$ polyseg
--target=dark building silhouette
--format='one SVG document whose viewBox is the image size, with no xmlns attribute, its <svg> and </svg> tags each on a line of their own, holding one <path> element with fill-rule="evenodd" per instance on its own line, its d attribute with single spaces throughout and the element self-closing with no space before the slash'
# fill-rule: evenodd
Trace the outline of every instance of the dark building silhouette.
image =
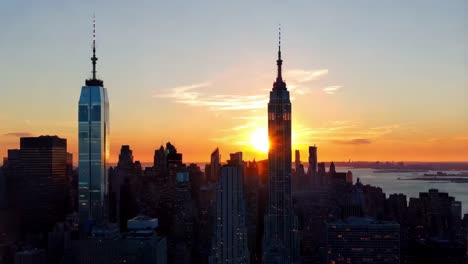
<svg viewBox="0 0 468 264">
<path fill-rule="evenodd" d="M 193 261 L 192 257 L 194 242 L 194 229 L 195 211 L 194 213 L 195 205 L 191 197 L 189 173 L 186 171 L 181 171 L 176 173 L 176 189 L 174 206 L 175 206 L 174 216 L 170 235 L 168 236 L 169 254 L 169 263 L 189 263 Z"/>
<path fill-rule="evenodd" d="M 294 263 L 298 261 L 299 248 L 297 234 L 297 219 L 293 211 L 292 199 L 291 192 L 292 188 L 291 183 L 291 163 L 292 159 L 291 154 L 291 104 L 288 90 L 285 83 L 282 78 L 282 66 L 281 51 L 280 47 L 278 51 L 277 70 L 277 77 L 270 95 L 270 99 L 268 105 L 268 131 L 270 146 L 268 157 L 269 162 L 268 177 L 268 204 L 266 208 L 265 221 L 265 228 L 263 248 L 263 261 L 266 263 Z"/>
<path fill-rule="evenodd" d="M 166 153 L 167 165 L 170 170 L 178 167 L 182 165 L 182 154 L 177 152 L 177 150 L 174 145 L 173 145 L 169 142 L 167 143 L 166 144 Z"/>
<path fill-rule="evenodd" d="M 318 162 L 317 175 L 317 186 L 322 187 L 326 185 L 327 183 L 326 172 L 325 163 L 323 162 L 319 163 Z"/>
<path fill-rule="evenodd" d="M 212 153 L 210 157 L 210 163 L 207 167 L 208 170 L 206 170 L 207 176 L 207 180 L 208 180 L 212 182 L 217 182 L 220 175 L 221 168 L 220 159 L 220 155 L 219 150 L 217 147 Z"/>
<path fill-rule="evenodd" d="M 256 160 L 251 161 L 246 164 L 244 176 L 244 190 L 246 205 L 246 220 L 248 243 L 248 247 L 250 255 L 250 262 L 255 264 L 257 257 L 257 245 L 261 245 L 261 239 L 258 239 L 259 234 L 261 231 L 258 227 L 259 221 L 263 221 L 262 213 L 260 214 L 259 206 L 260 198 L 260 179 Z"/>
<path fill-rule="evenodd" d="M 331 162 L 329 169 L 329 178 L 333 178 L 336 172 L 336 168 L 334 162 Z"/>
<path fill-rule="evenodd" d="M 56 136 L 41 136 L 39 137 L 28 137 L 20 139 L 20 167 L 18 192 L 20 193 L 19 202 L 21 225 L 21 230 L 23 234 L 29 234 L 46 233 L 51 230 L 55 223 L 64 219 L 66 202 L 67 162 L 67 144 L 66 139 L 62 139 Z"/>
<path fill-rule="evenodd" d="M 211 263 L 249 263 L 250 257 L 248 249 L 248 237 L 246 225 L 246 215 L 244 189 L 244 168 L 241 151 L 230 155 L 231 158 L 226 165 L 222 166 L 221 171 L 221 176 L 217 184 L 216 199 L 216 215 L 215 230 L 212 242 L 213 251 L 210 260 Z"/>
<path fill-rule="evenodd" d="M 134 161 L 133 155 L 132 151 L 128 145 L 122 145 L 117 166 L 109 170 L 109 221 L 113 223 L 118 223 L 121 231 L 126 231 L 127 221 L 138 215 L 139 209 L 137 202 L 137 189 L 142 173 L 141 165 L 138 161 Z"/>
<path fill-rule="evenodd" d="M 167 175 L 168 170 L 167 163 L 167 158 L 165 150 L 163 146 L 161 145 L 159 149 L 155 150 L 154 159 L 154 163 L 153 167 L 157 175 Z"/>
<path fill-rule="evenodd" d="M 116 263 L 138 264 L 142 263 L 167 264 L 167 245 L 166 238 L 157 235 L 158 220 L 149 218 L 145 216 L 139 216 L 132 219 L 127 222 L 127 228 L 128 232 L 123 233 L 119 233 L 117 227 L 112 225 L 104 226 L 95 226 L 92 231 L 90 238 L 85 240 L 72 240 L 62 263 L 69 264 L 93 264 Z"/>
<path fill-rule="evenodd" d="M 396 264 L 400 263 L 400 227 L 398 223 L 386 221 L 379 221 L 369 218 L 360 218 L 352 217 L 345 220 L 341 220 L 327 223 L 326 226 L 327 233 L 326 240 L 326 246 L 327 258 L 326 263 L 334 263 L 338 264 L 347 263 L 392 263 Z"/>
<path fill-rule="evenodd" d="M 409 223 L 412 227 L 416 228 L 420 226 L 424 228 L 419 230 L 421 235 L 439 239 L 447 239 L 452 240 L 456 238 L 457 230 L 461 228 L 461 203 L 447 194 L 449 193 L 440 192 L 436 189 L 431 189 L 427 192 L 422 192 L 419 194 L 419 198 L 410 198 L 409 203 L 408 214 L 410 222 Z"/>
<path fill-rule="evenodd" d="M 317 179 L 317 158 L 318 160 L 317 153 L 317 148 L 314 144 L 314 146 L 309 146 L 309 167 L 307 172 L 308 178 L 308 184 L 309 188 L 314 186 L 314 188 L 318 187 L 320 183 L 319 179 Z"/>
<path fill-rule="evenodd" d="M 292 174 L 292 190 L 295 191 L 305 191 L 308 189 L 307 182 L 307 175 L 305 174 L 305 170 L 303 164 L 301 163 L 300 156 L 300 152 L 299 150 L 295 150 L 294 172 Z"/>
</svg>

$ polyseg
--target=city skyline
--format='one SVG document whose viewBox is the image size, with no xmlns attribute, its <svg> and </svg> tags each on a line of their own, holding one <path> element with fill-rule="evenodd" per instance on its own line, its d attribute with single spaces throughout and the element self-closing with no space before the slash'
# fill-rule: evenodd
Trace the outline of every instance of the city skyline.
<svg viewBox="0 0 468 264">
<path fill-rule="evenodd" d="M 163 142 L 171 141 L 179 147 L 186 161 L 207 161 L 212 150 L 219 146 L 223 158 L 230 152 L 242 150 L 246 159 L 266 159 L 265 144 L 258 141 L 267 137 L 266 101 L 274 68 L 277 23 L 281 22 L 283 29 L 283 49 L 287 55 L 285 78 L 291 91 L 295 114 L 292 121 L 293 149 L 299 149 L 305 154 L 309 145 L 317 144 L 321 160 L 465 161 L 468 154 L 468 123 L 468 105 L 464 100 L 468 95 L 466 52 L 467 36 L 462 10 L 466 3 L 454 1 L 450 4 L 418 2 L 390 6 L 361 1 L 352 6 L 345 5 L 335 9 L 332 5 L 318 4 L 306 12 L 298 9 L 310 7 L 306 2 L 293 5 L 273 4 L 269 6 L 258 4 L 247 5 L 213 4 L 204 12 L 205 4 L 187 10 L 177 5 L 146 4 L 124 12 L 125 3 L 117 3 L 111 12 L 99 4 L 62 4 L 51 9 L 51 1 L 40 6 L 47 9 L 48 18 L 18 4 L 3 4 L 1 22 L 17 14 L 25 23 L 16 23 L 7 29 L 6 38 L 20 42 L 19 46 L 6 42 L 0 43 L 0 49 L 9 63 L 0 66 L 5 75 L 0 82 L 3 93 L 0 104 L 9 110 L 0 112 L 0 121 L 7 126 L 0 127 L 0 151 L 4 157 L 7 149 L 18 148 L 18 136 L 56 135 L 67 140 L 77 163 L 77 117 L 76 100 L 82 80 L 90 77 L 89 56 L 92 10 L 97 13 L 97 37 L 100 61 L 99 78 L 105 79 L 109 90 L 112 111 L 111 162 L 116 162 L 120 145 L 131 145 L 136 155 L 143 161 L 152 161 L 154 152 Z M 209 12 L 229 10 L 220 26 L 209 25 L 217 17 Z M 262 7 L 271 12 L 280 12 L 284 17 L 272 19 L 256 13 Z M 358 18 L 364 8 L 373 8 L 372 24 Z M 182 20 L 176 23 L 165 15 L 163 10 L 179 10 Z M 321 15 L 320 10 L 334 10 L 333 15 Z M 412 15 L 416 9 L 422 11 L 415 19 Z M 128 31 L 128 37 L 118 33 L 120 29 Z M 137 14 L 141 16 L 138 22 L 131 19 Z M 21 42 L 21 38 L 25 36 L 32 41 Z M 57 42 L 50 43 L 54 35 Z M 75 12 L 81 8 L 87 12 Z M 160 18 L 150 12 L 158 12 Z"/>
</svg>

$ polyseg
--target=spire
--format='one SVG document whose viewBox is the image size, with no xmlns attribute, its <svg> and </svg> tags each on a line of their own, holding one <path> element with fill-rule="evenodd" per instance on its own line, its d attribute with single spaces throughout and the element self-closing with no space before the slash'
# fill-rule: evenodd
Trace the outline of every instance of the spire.
<svg viewBox="0 0 468 264">
<path fill-rule="evenodd" d="M 274 90 L 276 88 L 286 89 L 286 83 L 283 81 L 282 76 L 282 62 L 283 62 L 281 58 L 281 25 L 279 25 L 279 29 L 278 27 L 279 33 L 278 50 L 277 69 L 277 76 L 276 80 L 273 85 Z"/>
<path fill-rule="evenodd" d="M 92 72 L 92 77 L 93 78 L 86 80 L 86 85 L 89 86 L 103 86 L 103 81 L 96 78 L 96 72 L 97 74 L 96 65 L 98 59 L 96 56 L 96 32 L 95 27 L 96 29 L 96 23 L 95 14 L 93 14 L 93 56 L 91 57 L 92 65 L 93 65 Z"/>
<path fill-rule="evenodd" d="M 95 18 L 95 14 L 93 14 L 93 57 L 91 59 L 93 66 L 93 72 L 92 70 L 93 78 L 91 79 L 96 80 L 96 63 L 98 59 L 96 56 L 96 47 L 95 42 L 96 38 L 95 31 L 96 22 Z"/>
<path fill-rule="evenodd" d="M 281 50 L 281 25 L 279 25 L 279 34 L 278 51 L 277 69 L 277 81 L 282 81 L 282 67 Z"/>
</svg>

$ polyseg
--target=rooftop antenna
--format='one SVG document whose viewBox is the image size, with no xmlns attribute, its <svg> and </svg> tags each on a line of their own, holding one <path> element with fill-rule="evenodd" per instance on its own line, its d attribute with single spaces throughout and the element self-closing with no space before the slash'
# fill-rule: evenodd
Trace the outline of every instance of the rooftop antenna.
<svg viewBox="0 0 468 264">
<path fill-rule="evenodd" d="M 92 65 L 93 65 L 92 72 L 92 78 L 86 80 L 85 82 L 86 86 L 98 86 L 103 87 L 103 82 L 104 81 L 97 79 L 96 72 L 97 74 L 96 65 L 98 59 L 96 56 L 96 31 L 95 29 L 96 25 L 95 14 L 93 14 L 93 56 L 91 57 Z"/>
<path fill-rule="evenodd" d="M 96 39 L 96 30 L 95 32 L 96 22 L 95 15 L 93 12 L 93 56 L 91 59 L 93 65 L 93 69 L 92 72 L 93 76 L 92 79 L 95 80 L 96 80 L 96 63 L 98 59 L 96 56 L 96 43 L 95 45 Z"/>
</svg>

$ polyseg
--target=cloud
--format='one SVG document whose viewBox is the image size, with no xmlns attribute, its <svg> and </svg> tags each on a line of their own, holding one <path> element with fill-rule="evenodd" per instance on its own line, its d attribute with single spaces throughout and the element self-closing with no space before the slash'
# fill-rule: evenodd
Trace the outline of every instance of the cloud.
<svg viewBox="0 0 468 264">
<path fill-rule="evenodd" d="M 3 134 L 3 136 L 16 137 L 31 137 L 32 135 L 31 133 L 23 132 L 10 132 L 12 133 L 7 133 Z"/>
<path fill-rule="evenodd" d="M 221 94 L 215 95 L 211 95 L 194 90 L 205 87 L 211 86 L 211 82 L 203 82 L 203 83 L 181 86 L 169 89 L 171 92 L 164 94 L 157 94 L 152 97 L 167 98 L 173 98 L 175 102 L 185 104 L 192 106 L 203 106 L 207 107 L 211 110 L 240 110 L 261 109 L 266 107 L 268 100 L 268 94 L 254 95 L 225 95 Z"/>
<path fill-rule="evenodd" d="M 328 74 L 328 69 L 310 70 L 297 69 L 293 69 L 285 72 L 284 76 L 287 77 L 288 81 L 295 84 L 302 83 L 314 80 Z"/>
<path fill-rule="evenodd" d="M 322 91 L 323 91 L 328 94 L 334 94 L 341 88 L 343 87 L 339 85 L 335 85 L 333 86 L 329 86 L 322 89 Z"/>
<path fill-rule="evenodd" d="M 250 128 L 258 126 L 256 122 L 248 122 L 248 123 L 241 125 L 233 127 L 229 129 L 225 129 L 224 131 L 237 131 L 244 130 Z"/>
<path fill-rule="evenodd" d="M 247 120 L 266 120 L 267 117 L 265 116 L 235 116 L 233 117 L 232 118 L 232 119 Z"/>
<path fill-rule="evenodd" d="M 180 86 L 169 89 L 171 92 L 164 94 L 157 94 L 152 97 L 156 97 L 167 98 L 186 99 L 194 99 L 198 97 L 200 93 L 192 91 L 193 90 L 198 88 L 207 87 L 211 85 L 209 82 L 204 82 L 202 83 L 195 84 L 184 86 Z"/>
<path fill-rule="evenodd" d="M 343 140 L 333 140 L 332 142 L 340 144 L 356 145 L 360 145 L 371 144 L 371 140 L 366 138 L 355 138 L 357 139 Z"/>
</svg>

